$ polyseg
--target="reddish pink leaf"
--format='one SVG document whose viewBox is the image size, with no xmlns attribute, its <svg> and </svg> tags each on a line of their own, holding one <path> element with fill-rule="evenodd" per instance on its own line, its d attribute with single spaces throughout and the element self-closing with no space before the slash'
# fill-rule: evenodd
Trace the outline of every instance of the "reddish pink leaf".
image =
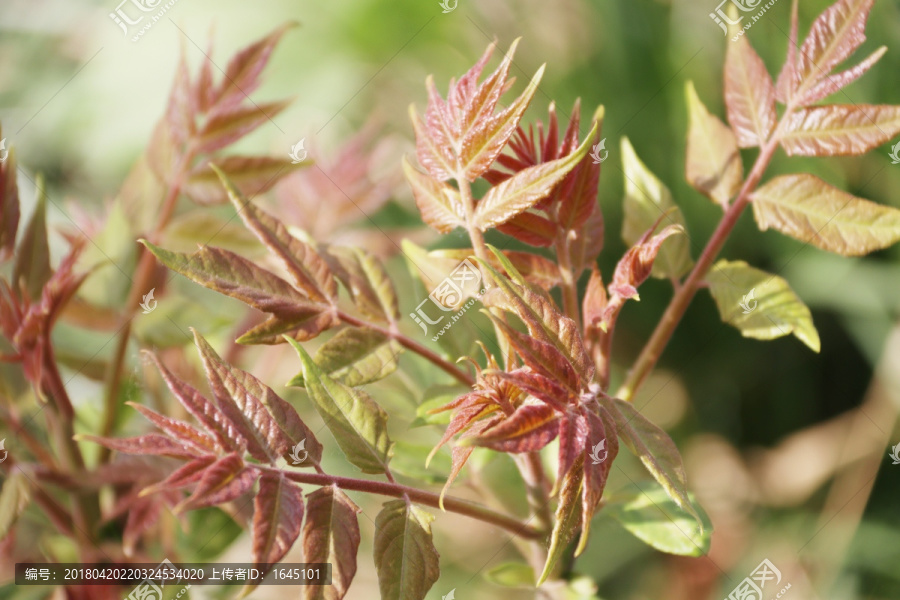
<svg viewBox="0 0 900 600">
<path fill-rule="evenodd" d="M 890 140 L 900 132 L 900 105 L 837 105 L 817 106 L 799 110 L 791 114 L 788 119 L 786 132 L 780 136 L 781 145 L 789 155 L 814 156 L 857 155 L 862 154 Z"/>
<path fill-rule="evenodd" d="M 303 504 L 303 496 L 300 488 L 282 475 L 270 472 L 263 472 L 259 480 L 259 488 L 254 501 L 254 511 L 252 529 L 252 555 L 254 566 L 266 570 L 280 561 L 288 552 L 300 534 L 304 511 Z"/>
<path fill-rule="evenodd" d="M 84 440 L 93 442 L 122 453 L 140 455 L 157 455 L 178 458 L 196 458 L 196 454 L 188 449 L 181 443 L 177 442 L 162 434 L 153 433 L 129 438 L 109 438 L 85 434 L 76 435 L 75 439 L 80 441 Z"/>
<path fill-rule="evenodd" d="M 464 209 L 458 192 L 447 184 L 429 177 L 415 169 L 404 156 L 403 167 L 406 178 L 412 188 L 415 201 L 424 222 L 441 233 L 448 233 L 457 227 L 465 225 Z"/>
<path fill-rule="evenodd" d="M 278 158 L 266 156 L 231 156 L 217 159 L 214 167 L 211 163 L 206 162 L 192 170 L 183 188 L 184 193 L 197 203 L 207 205 L 222 204 L 228 202 L 228 196 L 221 183 L 220 176 L 215 169 L 226 175 L 236 188 L 245 196 L 254 197 L 269 190 L 283 178 L 289 175 L 303 165 L 293 163 L 286 158 Z"/>
<path fill-rule="evenodd" d="M 586 417 L 580 412 L 569 410 L 559 420 L 559 445 L 557 478 L 560 482 L 566 477 L 577 459 L 585 453 L 589 431 Z"/>
<path fill-rule="evenodd" d="M 269 122 L 290 104 L 289 100 L 245 106 L 238 105 L 227 111 L 222 111 L 206 121 L 198 133 L 196 144 L 199 153 L 211 153 L 230 145 L 261 126 Z"/>
<path fill-rule="evenodd" d="M 218 505 L 231 501 L 250 491 L 256 478 L 253 470 L 246 467 L 245 463 L 237 453 L 231 453 L 224 456 L 206 468 L 199 482 L 192 495 L 183 501 L 175 508 L 175 512 L 179 513 L 186 510 Z"/>
<path fill-rule="evenodd" d="M 613 418 L 605 409 L 601 407 L 601 417 L 587 409 L 583 409 L 583 413 L 586 418 L 588 433 L 585 447 L 584 470 L 584 484 L 582 508 L 582 533 L 576 553 L 577 557 L 585 547 L 589 536 L 591 521 L 595 511 L 601 500 L 612 465 L 618 453 L 619 445 Z"/>
<path fill-rule="evenodd" d="M 263 38 L 243 49 L 232 58 L 227 65 L 224 77 L 216 94 L 216 110 L 226 110 L 235 104 L 242 102 L 253 91 L 258 87 L 260 74 L 267 64 L 276 45 L 287 30 L 294 27 L 297 23 L 289 23 L 282 26 Z"/>
<path fill-rule="evenodd" d="M 500 319 L 494 318 L 494 322 L 504 333 L 526 365 L 538 373 L 564 386 L 573 392 L 580 388 L 580 379 L 572 366 L 566 358 L 555 346 L 519 332 Z"/>
<path fill-rule="evenodd" d="M 556 239 L 557 226 L 554 222 L 538 214 L 526 211 L 518 215 L 513 219 L 504 224 L 497 227 L 498 230 L 518 240 L 533 246 L 546 247 L 553 245 Z"/>
<path fill-rule="evenodd" d="M 433 105 L 434 100 L 430 99 L 425 115 L 427 125 L 423 126 L 416 114 L 414 106 L 410 106 L 409 114 L 413 125 L 417 148 L 417 158 L 419 162 L 429 175 L 438 181 L 446 181 L 452 178 L 457 170 L 457 160 L 454 154 L 443 116 L 445 108 L 439 107 Z M 429 92 L 442 104 L 434 87 L 433 80 L 430 75 L 426 83 Z"/>
<path fill-rule="evenodd" d="M 171 132 L 177 144 L 182 144 L 194 134 L 196 130 L 195 123 L 198 106 L 193 94 L 188 68 L 184 56 L 183 46 L 172 89 L 169 98 L 166 117 Z"/>
<path fill-rule="evenodd" d="M 302 541 L 305 561 L 315 563 L 332 563 L 332 584 L 328 586 L 303 586 L 303 600 L 340 600 L 345 596 L 357 569 L 357 554 L 360 541 L 360 534 L 357 516 L 361 511 L 344 492 L 334 486 L 325 486 L 307 496 L 307 514 L 302 533 Z"/>
<path fill-rule="evenodd" d="M 845 87 L 866 73 L 887 51 L 887 47 L 883 46 L 872 54 L 861 63 L 851 68 L 836 74 L 827 76 L 797 99 L 797 105 L 802 106 L 812 104 L 831 95 Z"/>
<path fill-rule="evenodd" d="M 737 42 L 730 43 L 727 52 L 725 64 L 725 98 L 728 120 L 737 137 L 738 145 L 743 148 L 759 146 L 768 139 L 774 129 L 777 118 L 775 107 L 775 90 L 770 77 L 763 62 L 745 37 L 740 37 Z"/>
<path fill-rule="evenodd" d="M 787 56 L 786 61 L 777 79 L 776 86 L 776 99 L 783 104 L 790 102 L 796 88 L 797 51 L 798 39 L 798 0 L 793 0 L 792 7 L 791 25 L 788 42 Z"/>
<path fill-rule="evenodd" d="M 125 556 L 133 556 L 136 547 L 142 535 L 156 524 L 162 511 L 163 503 L 153 498 L 139 498 L 129 504 L 126 521 L 122 536 L 122 548 Z"/>
<path fill-rule="evenodd" d="M 526 404 L 519 407 L 513 415 L 502 420 L 476 437 L 462 439 L 461 443 L 465 445 L 474 445 L 486 447 L 502 452 L 520 453 L 540 450 L 554 439 L 558 433 L 558 416 L 552 407 L 543 403 L 538 404 Z"/>
<path fill-rule="evenodd" d="M 198 483 L 204 474 L 207 467 L 211 465 L 217 460 L 216 456 L 208 455 L 201 456 L 185 464 L 173 472 L 165 479 L 155 484 L 148 486 L 141 490 L 140 495 L 145 496 L 162 491 L 178 490 L 184 487 Z"/>
<path fill-rule="evenodd" d="M 664 241 L 672 235 L 684 233 L 681 225 L 669 225 L 661 232 L 650 239 L 650 236 L 656 227 L 645 233 L 635 246 L 629 249 L 617 265 L 609 290 L 611 294 L 626 299 L 638 298 L 637 289 L 650 275 L 655 260 Z"/>
<path fill-rule="evenodd" d="M 125 403 L 131 406 L 137 410 L 146 418 L 171 437 L 184 443 L 200 453 L 215 453 L 223 448 L 209 436 L 185 422 L 167 417 L 138 404 L 130 402 Z"/>
</svg>

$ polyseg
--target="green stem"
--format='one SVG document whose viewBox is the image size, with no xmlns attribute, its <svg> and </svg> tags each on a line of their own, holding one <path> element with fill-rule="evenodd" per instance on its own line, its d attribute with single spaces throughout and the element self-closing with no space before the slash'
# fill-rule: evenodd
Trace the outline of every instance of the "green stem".
<svg viewBox="0 0 900 600">
<path fill-rule="evenodd" d="M 560 230 L 555 243 L 556 255 L 561 278 L 561 288 L 563 299 L 563 306 L 567 316 L 574 320 L 579 331 L 581 330 L 581 313 L 579 302 L 577 287 L 577 281 L 572 266 L 570 247 L 565 230 Z"/>
<path fill-rule="evenodd" d="M 435 508 L 440 508 L 440 498 L 438 494 L 391 482 L 374 481 L 335 476 L 319 473 L 280 470 L 274 467 L 256 466 L 258 470 L 284 474 L 290 480 L 301 483 L 323 486 L 333 485 L 344 490 L 358 491 L 398 498 L 406 497 L 412 501 Z M 445 510 L 473 518 L 497 526 L 525 539 L 540 540 L 544 538 L 544 532 L 508 516 L 467 500 L 445 496 L 443 500 L 443 506 Z"/>
</svg>

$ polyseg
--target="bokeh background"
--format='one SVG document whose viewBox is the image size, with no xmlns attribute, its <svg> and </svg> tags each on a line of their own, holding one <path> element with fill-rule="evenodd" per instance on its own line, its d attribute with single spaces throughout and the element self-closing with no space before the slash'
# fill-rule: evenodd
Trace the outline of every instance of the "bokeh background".
<svg viewBox="0 0 900 600">
<path fill-rule="evenodd" d="M 461 245 L 462 239 L 439 240 L 418 226 L 409 191 L 396 175 L 400 157 L 412 149 L 408 104 L 425 105 L 424 78 L 432 72 L 440 89 L 470 66 L 494 38 L 503 48 L 522 35 L 513 73 L 524 81 L 545 61 L 548 69 L 525 122 L 544 115 L 552 98 L 565 115 L 579 96 L 587 112 L 603 103 L 609 160 L 604 163 L 599 196 L 608 227 L 600 270 L 609 274 L 625 249 L 619 237 L 623 183 L 618 146 L 627 135 L 644 161 L 670 188 L 686 216 L 694 255 L 699 254 L 721 211 L 686 184 L 683 174 L 686 128 L 685 83 L 691 79 L 710 110 L 724 118 L 721 74 L 727 39 L 709 17 L 717 0 L 494 0 L 487 2 L 460 0 L 457 9 L 444 15 L 437 0 L 361 0 L 332 2 L 181 0 L 135 44 L 108 18 L 116 0 L 4 0 L 0 5 L 0 118 L 7 143 L 16 145 L 20 164 L 47 177 L 51 200 L 50 220 L 58 226 L 102 221 L 130 169 L 149 142 L 153 126 L 163 111 L 180 51 L 195 69 L 212 41 L 212 60 L 220 67 L 234 51 L 286 21 L 300 22 L 278 46 L 255 101 L 294 97 L 293 106 L 240 142 L 235 152 L 284 154 L 302 137 L 324 161 L 361 130 L 370 131 L 375 151 L 370 176 L 380 187 L 362 184 L 354 195 L 365 212 L 304 180 L 290 178 L 267 197 L 288 222 L 327 238 L 363 243 L 389 258 L 404 236 L 428 246 Z M 698 600 L 723 598 L 765 558 L 780 568 L 792 599 L 883 600 L 900 598 L 900 466 L 892 466 L 886 452 L 900 440 L 896 417 L 900 401 L 900 250 L 893 248 L 862 259 L 839 258 L 771 232 L 760 233 L 745 213 L 722 255 L 784 276 L 810 308 L 823 342 L 818 356 L 791 336 L 770 342 L 748 340 L 721 322 L 711 298 L 700 292 L 635 405 L 672 434 L 684 454 L 691 486 L 717 528 L 709 557 L 694 559 L 666 556 L 651 550 L 606 517 L 598 516 L 590 546 L 573 568 L 594 581 L 603 600 Z M 517 556 L 506 535 L 455 516 L 440 514 L 434 526 L 443 574 L 428 598 L 440 598 L 454 588 L 458 599 L 529 598 L 533 593 L 496 587 L 483 574 Z M 900 208 L 900 165 L 891 165 L 888 146 L 862 157 L 807 160 L 778 154 L 768 174 L 809 171 L 859 196 Z M 894 2 L 876 1 L 861 57 L 885 44 L 890 51 L 869 74 L 846 89 L 842 102 L 900 104 L 900 7 Z M 671 293 L 666 282 L 650 281 L 623 314 L 616 341 L 616 379 L 647 338 Z M 209 536 L 210 542 L 185 560 L 245 560 L 248 536 L 212 510 L 191 520 L 181 538 Z M 790 0 L 779 0 L 747 35 L 772 72 L 777 73 L 786 50 Z M 228 339 L 237 305 L 188 290 L 194 300 L 180 304 L 176 320 Z M 390 412 L 414 412 L 415 393 L 435 375 L 404 358 L 405 380 L 380 386 Z M 282 349 L 240 353 L 241 362 L 278 389 L 299 367 Z M 372 521 L 364 518 L 359 572 L 348 599 L 368 599 L 378 595 L 371 555 Z M 78 427 L 88 430 L 102 391 L 88 372 L 73 379 L 73 395 L 86 415 Z M 501 496 L 515 496 L 520 488 L 505 460 L 484 463 L 480 478 Z M 110 268 L 90 281 L 86 295 L 115 307 L 127 289 Z M 95 360 L 102 369 L 104 336 L 86 337 L 62 330 L 58 342 L 74 354 L 101 349 Z M 105 229 L 96 232 L 97 243 L 111 256 L 127 261 L 131 242 Z M 409 429 L 415 414 L 394 424 L 399 438 L 424 446 L 436 440 L 437 430 Z M 607 490 L 626 490 L 640 474 L 640 465 L 622 458 Z M 143 327 L 144 339 L 172 347 L 177 336 L 161 318 Z M 417 296 L 399 255 L 389 263 L 409 309 Z M 800 0 L 801 35 L 829 1 Z M 30 598 L 39 592 L 1 587 L 0 597 Z M 355 494 L 365 513 L 375 517 L 379 504 Z M 338 454 L 325 469 L 351 474 Z M 253 598 L 284 597 L 282 589 L 261 590 Z M 142 368 L 134 349 L 131 364 L 136 381 Z M 250 243 L 235 232 L 232 244 Z"/>
</svg>

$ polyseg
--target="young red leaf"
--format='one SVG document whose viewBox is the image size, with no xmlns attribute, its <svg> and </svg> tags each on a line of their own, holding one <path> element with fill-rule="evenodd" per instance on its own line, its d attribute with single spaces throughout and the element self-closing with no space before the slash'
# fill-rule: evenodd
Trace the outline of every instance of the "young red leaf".
<svg viewBox="0 0 900 600">
<path fill-rule="evenodd" d="M 533 246 L 542 247 L 552 246 L 556 239 L 557 227 L 555 223 L 549 219 L 533 212 L 526 211 L 521 213 L 509 221 L 497 227 L 498 230 L 518 240 Z"/>
<path fill-rule="evenodd" d="M 797 50 L 798 44 L 798 4 L 799 0 L 793 0 L 791 11 L 791 25 L 788 40 L 788 44 L 786 61 L 777 79 L 775 87 L 776 91 L 776 100 L 785 105 L 790 102 L 796 89 Z"/>
<path fill-rule="evenodd" d="M 827 76 L 797 99 L 797 105 L 802 106 L 812 104 L 831 95 L 847 86 L 867 72 L 887 52 L 887 47 L 883 46 L 873 53 L 862 62 L 855 66 L 839 73 Z"/>
<path fill-rule="evenodd" d="M 580 388 L 580 379 L 572 366 L 563 354 L 554 346 L 531 336 L 526 335 L 512 328 L 504 321 L 498 318 L 493 318 L 494 322 L 503 332 L 525 364 L 538 373 L 558 383 L 573 392 Z"/>
<path fill-rule="evenodd" d="M 650 275 L 657 256 L 664 241 L 673 235 L 685 233 L 680 225 L 669 225 L 661 232 L 651 238 L 650 236 L 656 228 L 648 230 L 635 246 L 629 249 L 617 265 L 609 290 L 612 295 L 620 297 L 625 300 L 630 299 L 639 299 L 637 289 Z"/>
<path fill-rule="evenodd" d="M 874 0 L 839 0 L 820 15 L 813 24 L 808 35 L 799 52 L 795 79 L 798 97 L 803 97 L 806 91 L 831 73 L 834 68 L 850 56 L 865 40 L 865 28 Z"/>
<path fill-rule="evenodd" d="M 542 256 L 528 252 L 503 250 L 502 254 L 522 277 L 529 283 L 548 291 L 559 284 L 561 280 L 559 269 L 555 262 Z M 468 248 L 459 249 L 440 249 L 429 252 L 428 257 L 446 259 L 446 270 L 450 271 L 463 261 L 475 255 L 474 249 Z M 502 268 L 501 262 L 493 253 L 487 256 L 491 265 L 496 269 Z"/>
<path fill-rule="evenodd" d="M 560 199 L 559 212 L 559 224 L 566 231 L 580 231 L 594 212 L 601 215 L 597 201 L 601 168 L 602 163 L 595 160 L 588 152 L 570 175 L 565 180 L 559 192 Z M 593 137 L 589 136 L 586 141 L 592 147 L 599 143 L 605 112 L 604 106 L 599 106 L 594 116 L 593 123 L 596 127 L 596 132 Z M 577 122 L 573 115 L 570 127 Z M 577 130 L 572 133 L 577 137 Z"/>
<path fill-rule="evenodd" d="M 334 300 L 337 294 L 337 284 L 326 262 L 312 247 L 290 234 L 282 222 L 253 204 L 241 193 L 228 177 L 227 173 L 213 167 L 227 192 L 230 199 L 241 218 L 247 226 L 281 263 L 290 276 L 294 286 L 305 293 L 312 300 L 323 303 L 328 303 Z"/>
<path fill-rule="evenodd" d="M 730 44 L 727 51 L 725 65 L 725 98 L 728 120 L 737 137 L 738 145 L 742 148 L 761 146 L 773 132 L 777 119 L 775 108 L 775 91 L 770 75 L 761 59 L 752 47 L 746 37 L 740 37 L 738 41 Z"/>
<path fill-rule="evenodd" d="M 151 455 L 166 456 L 176 458 L 196 458 L 197 454 L 186 448 L 183 444 L 173 440 L 166 435 L 154 433 L 128 438 L 110 438 L 85 434 L 80 434 L 73 437 L 78 441 L 90 441 L 122 453 L 137 455 Z"/>
<path fill-rule="evenodd" d="M 465 220 L 462 204 L 458 191 L 446 184 L 420 172 L 404 157 L 403 162 L 403 169 L 407 180 L 412 188 L 416 204 L 425 223 L 441 233 L 448 233 L 457 227 L 464 226 Z"/>
<path fill-rule="evenodd" d="M 580 510 L 584 476 L 584 456 L 580 455 L 573 466 L 569 470 L 562 482 L 559 494 L 559 501 L 555 515 L 555 522 L 552 533 L 546 561 L 542 572 L 537 581 L 538 586 L 544 583 L 550 576 L 556 564 L 564 554 L 568 545 L 575 535 L 581 522 L 582 511 Z"/>
<path fill-rule="evenodd" d="M 423 600 L 440 575 L 439 555 L 433 544 L 431 526 L 434 516 L 403 499 L 388 501 L 376 518 L 374 548 L 375 563 L 382 600 Z"/>
<path fill-rule="evenodd" d="M 206 469 L 216 461 L 218 457 L 211 455 L 204 455 L 196 458 L 178 468 L 162 481 L 144 488 L 140 492 L 140 496 L 146 496 L 162 491 L 178 490 L 184 487 L 198 483 L 204 474 Z"/>
<path fill-rule="evenodd" d="M 563 481 L 578 458 L 584 455 L 587 446 L 589 431 L 587 419 L 583 411 L 571 408 L 559 419 L 559 445 L 557 475 L 557 481 Z"/>
<path fill-rule="evenodd" d="M 166 117 L 169 126 L 169 130 L 173 136 L 176 143 L 180 145 L 189 139 L 196 131 L 196 117 L 198 106 L 194 96 L 187 65 L 184 54 L 184 45 L 182 45 L 179 61 L 168 102 Z"/>
<path fill-rule="evenodd" d="M 555 380 L 531 371 L 526 368 L 520 368 L 508 373 L 502 371 L 497 373 L 498 377 L 512 384 L 523 391 L 560 412 L 566 411 L 566 405 L 572 402 L 575 396 L 571 390 L 566 388 L 560 383 Z"/>
<path fill-rule="evenodd" d="M 698 96 L 692 82 L 686 86 L 687 100 L 690 117 L 685 168 L 687 181 L 696 189 L 724 208 L 731 198 L 738 190 L 743 180 L 743 167 L 735 135 L 727 126 L 709 112 Z"/>
<path fill-rule="evenodd" d="M 476 437 L 468 437 L 460 440 L 461 445 L 471 445 L 487 447 L 500 452 L 518 453 L 538 451 L 557 437 L 559 427 L 558 422 L 559 416 L 552 407 L 543 403 L 539 404 L 525 404 L 518 408 L 514 414 L 502 420 Z"/>
<path fill-rule="evenodd" d="M 267 64 L 276 45 L 287 30 L 294 27 L 297 23 L 287 23 L 256 42 L 244 48 L 231 59 L 227 65 L 223 79 L 215 94 L 216 110 L 224 110 L 240 102 L 258 87 L 260 74 Z"/>
<path fill-rule="evenodd" d="M 125 403 L 131 406 L 137 410 L 157 427 L 174 439 L 180 441 L 198 453 L 207 453 L 214 454 L 223 448 L 209 436 L 190 425 L 184 422 L 164 416 L 143 406 L 130 402 Z"/>
<path fill-rule="evenodd" d="M 802 109 L 789 114 L 786 131 L 780 137 L 781 145 L 790 156 L 816 156 L 857 155 L 862 154 L 894 138 L 900 131 L 900 106 L 859 104 L 818 106 Z"/>
<path fill-rule="evenodd" d="M 226 503 L 240 497 L 251 489 L 256 478 L 253 470 L 249 469 L 237 453 L 231 453 L 224 456 L 205 469 L 204 473 L 191 496 L 184 500 L 176 507 L 174 512 L 179 513 L 189 510 Z"/>
<path fill-rule="evenodd" d="M 199 131 L 196 144 L 199 153 L 211 153 L 230 145 L 269 121 L 290 105 L 289 100 L 270 103 L 254 104 L 247 106 L 236 106 L 230 110 L 216 113 L 212 118 L 208 119 Z"/>
<path fill-rule="evenodd" d="M 297 485 L 287 479 L 283 474 L 266 471 L 262 473 L 259 479 L 259 488 L 255 497 L 252 527 L 252 559 L 255 567 L 265 570 L 283 559 L 300 534 L 304 511 L 302 490 Z"/>
<path fill-rule="evenodd" d="M 413 126 L 417 148 L 417 160 L 433 179 L 442 182 L 451 179 L 458 170 L 458 161 L 453 150 L 443 114 L 447 108 L 433 108 L 431 98 L 425 116 L 427 125 L 423 125 L 416 113 L 414 105 L 410 105 L 409 113 Z M 433 79 L 430 75 L 426 81 L 426 87 L 436 100 L 443 105 L 434 88 Z"/>
<path fill-rule="evenodd" d="M 304 560 L 313 563 L 332 563 L 332 584 L 328 586 L 303 586 L 303 600 L 343 600 L 357 571 L 357 554 L 360 542 L 360 534 L 357 516 L 361 511 L 344 492 L 334 486 L 324 486 L 307 496 L 307 514 L 302 533 L 302 543 L 304 551 Z"/>
<path fill-rule="evenodd" d="M 220 182 L 217 170 L 225 174 L 244 195 L 254 197 L 267 191 L 282 179 L 301 167 L 303 163 L 295 164 L 286 158 L 279 158 L 264 156 L 231 156 L 217 159 L 216 165 L 207 162 L 192 170 L 183 188 L 184 193 L 199 204 L 208 205 L 222 204 L 228 202 L 228 197 Z"/>
<path fill-rule="evenodd" d="M 762 231 L 771 227 L 804 243 L 809 243 L 819 248 L 847 256 L 859 256 L 890 246 L 900 240 L 900 210 L 861 199 L 840 190 L 809 174 L 780 176 L 766 184 L 751 196 L 755 220 Z"/>
<path fill-rule="evenodd" d="M 492 188 L 478 204 L 475 217 L 478 227 L 484 231 L 502 224 L 530 208 L 547 196 L 564 177 L 571 172 L 586 155 L 599 125 L 595 122 L 592 130 L 579 148 L 565 157 L 522 170 L 502 183 Z"/>
<path fill-rule="evenodd" d="M 145 354 L 150 357 L 159 371 L 168 388 L 184 407 L 209 433 L 213 435 L 217 443 L 223 448 L 241 453 L 246 449 L 246 441 L 234 426 L 216 406 L 190 385 L 176 378 L 161 362 L 155 354 L 149 352 Z"/>
<path fill-rule="evenodd" d="M 619 446 L 614 420 L 605 408 L 601 407 L 599 416 L 590 410 L 584 409 L 588 431 L 585 448 L 584 469 L 584 485 L 582 503 L 582 532 L 574 555 L 579 556 L 586 547 L 590 532 L 592 518 L 601 500 L 613 462 L 618 454 Z"/>
<path fill-rule="evenodd" d="M 272 464 L 280 456 L 288 454 L 294 441 L 285 433 L 267 409 L 261 398 L 267 397 L 269 405 L 273 405 L 274 392 L 251 375 L 224 362 L 210 345 L 196 330 L 192 330 L 194 334 L 195 342 L 201 356 L 205 371 L 219 408 L 241 433 L 247 441 L 247 451 L 258 460 Z M 311 447 L 317 444 L 313 438 L 306 441 Z"/>
</svg>

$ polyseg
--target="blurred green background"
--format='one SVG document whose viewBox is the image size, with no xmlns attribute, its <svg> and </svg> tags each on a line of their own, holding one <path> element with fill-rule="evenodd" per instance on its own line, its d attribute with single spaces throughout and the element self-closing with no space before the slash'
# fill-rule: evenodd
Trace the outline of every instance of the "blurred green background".
<svg viewBox="0 0 900 600">
<path fill-rule="evenodd" d="M 618 140 L 627 135 L 648 167 L 667 183 L 685 214 L 695 258 L 719 218 L 721 210 L 687 185 L 683 175 L 686 128 L 685 83 L 692 79 L 708 109 L 724 118 L 721 73 L 727 39 L 709 17 L 717 0 L 494 0 L 486 3 L 461 0 L 454 11 L 444 15 L 437 0 L 363 0 L 331 2 L 181 0 L 135 44 L 109 19 L 115 0 L 5 0 L 0 6 L 0 120 L 25 169 L 46 174 L 55 202 L 50 221 L 64 226 L 78 212 L 102 214 L 146 144 L 164 107 L 180 49 L 195 68 L 213 39 L 213 60 L 220 68 L 234 51 L 288 20 L 300 21 L 277 49 L 255 101 L 295 97 L 292 107 L 239 143 L 235 152 L 282 154 L 303 137 L 328 153 L 374 118 L 385 135 L 397 140 L 387 162 L 396 164 L 412 147 L 407 105 L 425 106 L 424 78 L 432 72 L 442 92 L 497 38 L 502 49 L 522 35 L 513 73 L 522 81 L 546 61 L 548 69 L 526 121 L 543 117 L 552 98 L 564 115 L 579 96 L 586 112 L 603 103 L 609 160 L 604 163 L 600 199 L 608 230 L 600 270 L 609 274 L 625 249 L 619 237 L 623 183 Z M 690 484 L 716 525 L 712 554 L 702 559 L 671 558 L 651 551 L 610 520 L 599 516 L 589 549 L 573 568 L 597 581 L 600 597 L 609 600 L 721 599 L 765 557 L 778 566 L 792 587 L 787 598 L 900 599 L 900 506 L 900 466 L 891 466 L 885 452 L 900 440 L 896 424 L 900 338 L 895 328 L 900 307 L 900 251 L 896 247 L 863 259 L 841 259 L 771 232 L 759 233 L 749 213 L 744 215 L 722 255 L 784 276 L 811 309 L 823 343 L 817 356 L 791 336 L 770 342 L 750 341 L 720 322 L 713 301 L 701 291 L 635 404 L 671 432 L 685 455 Z M 516 556 L 505 536 L 453 516 L 439 515 L 435 526 L 443 573 L 429 597 L 437 599 L 454 589 L 459 600 L 530 597 L 483 581 L 483 573 Z M 778 154 L 769 173 L 811 172 L 861 197 L 900 208 L 900 166 L 891 165 L 888 146 L 863 157 L 805 160 Z M 846 89 L 839 102 L 900 104 L 900 8 L 895 2 L 877 1 L 858 60 L 885 44 L 890 51 L 868 75 Z M 671 293 L 667 282 L 650 281 L 623 314 L 616 341 L 617 379 L 647 338 Z M 747 34 L 773 74 L 778 72 L 786 50 L 790 0 L 779 0 Z M 372 217 L 380 224 L 409 226 L 414 219 L 408 190 L 399 184 L 388 206 Z M 366 540 L 360 550 L 360 574 L 347 598 L 368 599 L 377 592 Z M 641 465 L 623 461 L 608 490 L 627 490 Z M 801 36 L 829 1 L 800 0 Z M 372 523 L 363 519 L 363 531 L 371 544 Z M 373 516 L 378 504 L 359 502 Z M 359 229 L 377 230 L 362 217 Z M 86 382 L 84 397 L 98 395 Z"/>
</svg>

